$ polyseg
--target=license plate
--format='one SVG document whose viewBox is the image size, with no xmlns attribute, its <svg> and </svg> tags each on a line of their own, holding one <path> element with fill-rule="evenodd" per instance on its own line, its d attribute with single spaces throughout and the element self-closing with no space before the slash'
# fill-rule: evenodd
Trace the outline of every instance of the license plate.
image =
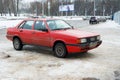
<svg viewBox="0 0 120 80">
<path fill-rule="evenodd" d="M 91 48 L 96 46 L 98 44 L 95 42 L 91 42 L 93 43 L 90 43 L 89 47 Z"/>
</svg>

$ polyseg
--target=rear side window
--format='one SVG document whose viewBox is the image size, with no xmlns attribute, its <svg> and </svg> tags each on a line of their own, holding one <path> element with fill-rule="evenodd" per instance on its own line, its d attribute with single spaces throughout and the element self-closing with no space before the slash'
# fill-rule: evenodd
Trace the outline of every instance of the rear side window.
<svg viewBox="0 0 120 80">
<path fill-rule="evenodd" d="M 26 29 L 32 29 L 32 27 L 34 23 L 34 21 L 26 21 L 20 25 L 19 28 Z"/>
<path fill-rule="evenodd" d="M 34 30 L 38 30 L 42 31 L 42 30 L 46 29 L 45 25 L 43 21 L 36 21 L 35 25 L 34 26 Z"/>
</svg>

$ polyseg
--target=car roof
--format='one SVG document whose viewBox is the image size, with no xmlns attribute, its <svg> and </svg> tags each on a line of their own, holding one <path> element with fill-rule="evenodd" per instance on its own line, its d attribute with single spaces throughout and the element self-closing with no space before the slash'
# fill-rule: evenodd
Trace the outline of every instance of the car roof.
<svg viewBox="0 0 120 80">
<path fill-rule="evenodd" d="M 94 16 L 90 17 L 93 18 L 97 18 Z"/>
<path fill-rule="evenodd" d="M 27 20 L 60 20 L 60 19 L 48 18 L 27 18 L 23 20 L 29 21 Z"/>
</svg>

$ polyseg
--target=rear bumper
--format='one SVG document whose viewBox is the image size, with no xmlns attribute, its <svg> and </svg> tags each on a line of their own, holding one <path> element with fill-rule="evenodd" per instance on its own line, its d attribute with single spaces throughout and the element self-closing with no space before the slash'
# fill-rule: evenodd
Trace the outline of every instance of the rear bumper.
<svg viewBox="0 0 120 80">
<path fill-rule="evenodd" d="M 94 42 L 87 43 L 79 44 L 66 44 L 67 49 L 68 53 L 72 53 L 85 52 L 89 50 L 93 49 L 99 46 L 102 42 L 103 41 L 96 41 Z"/>
</svg>

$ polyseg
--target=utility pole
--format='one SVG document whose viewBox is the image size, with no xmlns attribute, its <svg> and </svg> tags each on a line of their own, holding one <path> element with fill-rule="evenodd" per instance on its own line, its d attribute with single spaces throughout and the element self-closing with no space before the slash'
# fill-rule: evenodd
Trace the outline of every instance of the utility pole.
<svg viewBox="0 0 120 80">
<path fill-rule="evenodd" d="M 42 15 L 44 15 L 44 1 L 42 1 Z"/>
<path fill-rule="evenodd" d="M 62 0 L 61 5 L 63 9 L 63 0 Z M 63 16 L 63 11 L 61 11 L 61 16 Z"/>
<path fill-rule="evenodd" d="M 19 14 L 19 0 L 17 0 L 17 17 Z"/>
<path fill-rule="evenodd" d="M 85 5 L 85 16 L 87 16 L 87 0 L 86 0 Z"/>
<path fill-rule="evenodd" d="M 94 16 L 96 16 L 96 2 L 95 1 L 97 0 L 94 0 Z"/>
<path fill-rule="evenodd" d="M 36 1 L 36 16 L 38 16 L 38 3 Z"/>
<path fill-rule="evenodd" d="M 68 6 L 69 8 L 67 1 L 67 0 L 66 1 L 67 10 L 66 13 L 66 18 L 68 15 Z"/>
<path fill-rule="evenodd" d="M 111 9 L 111 15 L 113 15 L 113 6 Z"/>
<path fill-rule="evenodd" d="M 75 1 L 76 0 L 72 1 L 74 8 L 74 10 L 72 12 L 72 16 L 76 15 L 75 14 Z"/>
<path fill-rule="evenodd" d="M 105 6 L 103 6 L 103 16 L 105 16 Z"/>
<path fill-rule="evenodd" d="M 48 1 L 48 16 L 50 16 L 50 9 L 51 5 L 50 7 L 50 1 Z"/>
</svg>

